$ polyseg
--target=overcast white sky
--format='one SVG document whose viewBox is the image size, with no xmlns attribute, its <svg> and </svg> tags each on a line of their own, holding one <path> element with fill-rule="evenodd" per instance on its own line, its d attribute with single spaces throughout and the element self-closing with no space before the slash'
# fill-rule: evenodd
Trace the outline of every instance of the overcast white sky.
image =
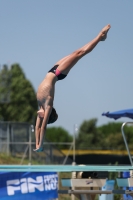
<svg viewBox="0 0 133 200">
<path fill-rule="evenodd" d="M 25 74 L 32 84 L 36 92 L 38 87 L 47 72 L 58 60 L 74 51 L 93 39 L 106 24 L 111 23 L 111 29 L 108 34 L 108 38 L 105 42 L 101 42 L 92 52 L 80 60 L 76 66 L 71 71 L 67 78 L 61 81 L 57 82 L 56 87 L 55 100 L 54 105 L 59 115 L 59 120 L 51 126 L 61 126 L 72 133 L 74 124 L 80 125 L 84 120 L 88 120 L 93 118 L 97 118 L 98 122 L 97 126 L 105 124 L 114 120 L 101 116 L 102 112 L 120 110 L 122 109 L 133 108 L 133 43 L 133 0 L 112 0 L 69 0 L 67 1 L 59 0 L 0 0 L 0 65 L 7 64 L 19 63 Z M 120 121 L 126 120 L 122 118 Z"/>
</svg>

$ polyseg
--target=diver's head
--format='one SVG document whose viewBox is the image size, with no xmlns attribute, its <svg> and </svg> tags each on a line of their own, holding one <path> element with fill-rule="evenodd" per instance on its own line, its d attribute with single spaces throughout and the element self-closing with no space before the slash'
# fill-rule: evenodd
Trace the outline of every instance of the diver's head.
<svg viewBox="0 0 133 200">
<path fill-rule="evenodd" d="M 58 118 L 58 114 L 56 112 L 55 108 L 52 108 L 52 109 L 51 113 L 49 117 L 48 124 L 54 123 Z"/>
</svg>

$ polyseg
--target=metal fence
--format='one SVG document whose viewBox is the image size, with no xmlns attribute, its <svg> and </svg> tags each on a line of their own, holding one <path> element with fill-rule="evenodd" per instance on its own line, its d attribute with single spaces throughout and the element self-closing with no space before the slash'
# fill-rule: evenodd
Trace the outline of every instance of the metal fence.
<svg viewBox="0 0 133 200">
<path fill-rule="evenodd" d="M 45 164 L 72 164 L 72 160 L 67 156 L 67 157 L 53 144 L 45 139 L 44 140 L 44 151 L 40 153 L 32 152 L 35 147 L 35 141 L 34 126 L 28 123 L 20 123 L 6 122 L 0 121 L 0 152 L 5 154 L 10 155 L 18 159 L 20 164 L 24 164 L 27 160 L 28 164 L 30 164 L 34 163 Z M 72 146 L 71 142 L 69 145 Z"/>
</svg>

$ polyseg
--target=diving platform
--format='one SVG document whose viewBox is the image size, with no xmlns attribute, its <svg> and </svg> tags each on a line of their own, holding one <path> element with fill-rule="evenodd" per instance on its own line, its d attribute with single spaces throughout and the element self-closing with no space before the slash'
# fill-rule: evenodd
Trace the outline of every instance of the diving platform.
<svg viewBox="0 0 133 200">
<path fill-rule="evenodd" d="M 85 171 L 83 172 L 90 171 L 101 171 L 116 172 L 120 172 L 129 171 L 133 170 L 133 166 L 116 166 L 110 165 L 105 166 L 95 165 L 84 165 L 86 166 L 78 165 L 0 165 L 0 171 L 3 172 L 43 172 L 41 171 L 46 172 L 76 172 Z"/>
</svg>

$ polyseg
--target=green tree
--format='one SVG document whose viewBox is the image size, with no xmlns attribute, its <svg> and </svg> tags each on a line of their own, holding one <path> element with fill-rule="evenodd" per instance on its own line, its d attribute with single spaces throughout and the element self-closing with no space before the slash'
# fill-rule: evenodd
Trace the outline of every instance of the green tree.
<svg viewBox="0 0 133 200">
<path fill-rule="evenodd" d="M 58 143 L 65 142 L 63 143 L 68 142 L 72 142 L 73 139 L 71 135 L 69 135 L 69 134 L 66 130 L 61 127 L 50 127 L 52 128 L 47 128 L 46 135 L 46 139 L 47 139 L 51 142 L 56 142 Z M 60 149 L 67 149 L 71 146 L 58 144 L 57 144 L 56 146 Z"/>
<path fill-rule="evenodd" d="M 108 135 L 113 133 L 120 132 L 121 131 L 121 127 L 122 123 L 120 122 L 113 122 L 106 124 L 99 127 L 98 129 L 103 133 L 105 134 L 103 135 L 107 135 L 108 137 Z"/>
<path fill-rule="evenodd" d="M 121 130 L 122 122 L 115 122 L 106 124 L 99 127 L 96 127 L 97 119 L 93 119 L 84 121 L 83 122 L 80 127 L 76 138 L 76 148 L 79 149 L 114 149 L 125 150 L 125 144 L 122 135 Z M 127 142 L 129 146 L 130 150 L 133 149 L 132 145 L 133 143 L 133 127 L 131 126 L 125 126 L 124 130 Z"/>
<path fill-rule="evenodd" d="M 97 120 L 98 119 L 92 119 L 90 120 L 85 120 L 81 125 L 79 129 L 78 136 L 77 134 L 76 141 L 76 148 L 81 149 L 98 148 L 100 147 L 100 143 L 102 140 L 100 133 L 100 130 L 99 132 L 96 126 Z"/>
<path fill-rule="evenodd" d="M 121 130 L 122 122 L 111 122 L 113 123 L 109 123 L 105 125 L 100 126 L 98 129 L 101 133 L 103 140 L 103 147 L 111 149 L 116 149 L 125 150 L 125 145 L 122 135 Z M 126 138 L 128 144 L 130 149 L 132 149 L 133 139 L 133 130 L 132 126 L 125 126 L 124 130 Z"/>
<path fill-rule="evenodd" d="M 11 73 L 8 69 L 7 65 L 4 65 L 2 71 L 0 71 L 0 102 L 3 103 L 8 103 L 10 101 L 10 97 L 11 83 Z"/>
<path fill-rule="evenodd" d="M 36 115 L 37 106 L 36 95 L 33 87 L 29 80 L 27 80 L 24 73 L 19 64 L 13 64 L 11 67 L 11 69 L 8 69 L 8 67 L 4 67 L 4 68 L 0 73 L 0 81 L 1 79 L 0 86 L 0 93 L 7 91 L 7 86 L 5 83 L 5 87 L 1 85 L 3 78 L 3 74 L 6 74 L 6 77 L 11 77 L 9 78 L 11 79 L 7 78 L 5 82 L 9 82 L 10 81 L 10 86 L 8 89 L 10 96 L 7 102 L 1 101 L 0 104 L 0 118 L 5 121 L 27 122 L 32 122 Z M 5 94 L 7 92 L 3 93 Z"/>
</svg>

